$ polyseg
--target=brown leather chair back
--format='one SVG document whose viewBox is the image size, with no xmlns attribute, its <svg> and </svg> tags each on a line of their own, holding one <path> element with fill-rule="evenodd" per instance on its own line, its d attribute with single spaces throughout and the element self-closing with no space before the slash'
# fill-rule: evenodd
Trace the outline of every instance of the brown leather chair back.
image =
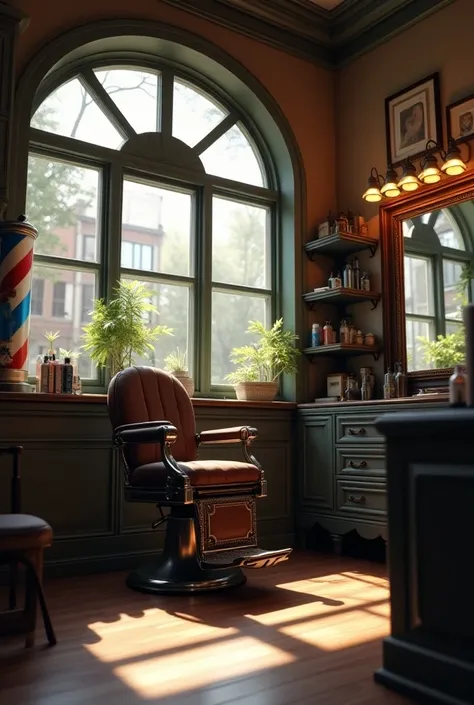
<svg viewBox="0 0 474 705">
<path fill-rule="evenodd" d="M 179 461 L 191 461 L 197 458 L 195 419 L 192 402 L 182 384 L 174 377 L 165 371 L 145 366 L 134 366 L 117 373 L 110 383 L 108 391 L 108 405 L 109 417 L 114 429 L 120 425 L 162 420 L 167 420 L 177 428 L 178 438 L 172 448 L 173 457 Z M 159 444 L 131 444 L 124 447 L 126 461 L 130 471 L 146 463 L 161 462 L 161 452 Z"/>
</svg>

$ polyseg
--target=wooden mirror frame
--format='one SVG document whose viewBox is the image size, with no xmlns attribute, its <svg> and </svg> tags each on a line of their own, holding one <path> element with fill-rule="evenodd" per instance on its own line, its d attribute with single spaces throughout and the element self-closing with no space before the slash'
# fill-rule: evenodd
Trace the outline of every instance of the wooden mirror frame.
<svg viewBox="0 0 474 705">
<path fill-rule="evenodd" d="M 405 315 L 404 270 L 404 245 L 402 229 L 402 222 L 409 218 L 440 209 L 469 200 L 474 200 L 474 171 L 470 170 L 457 177 L 447 177 L 437 184 L 430 187 L 422 186 L 415 193 L 385 201 L 380 207 L 380 232 L 383 315 L 385 366 L 394 369 L 395 362 L 400 361 L 406 371 L 407 365 Z M 413 371 L 408 373 L 409 394 L 415 393 L 417 389 L 434 387 L 447 386 L 449 377 L 452 373 L 452 368 Z"/>
</svg>

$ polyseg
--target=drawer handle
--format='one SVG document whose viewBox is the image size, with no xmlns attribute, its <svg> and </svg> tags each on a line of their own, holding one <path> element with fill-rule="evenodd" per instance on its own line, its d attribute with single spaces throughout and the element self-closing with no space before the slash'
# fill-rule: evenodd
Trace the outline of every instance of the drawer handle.
<svg viewBox="0 0 474 705">
<path fill-rule="evenodd" d="M 349 467 L 356 469 L 362 469 L 367 467 L 367 462 L 364 460 L 360 461 L 360 463 L 355 463 L 354 461 L 350 460 L 348 464 Z"/>
<path fill-rule="evenodd" d="M 350 435 L 355 436 L 360 436 L 365 435 L 366 431 L 367 430 L 363 427 L 362 427 L 358 429 L 354 429 L 350 428 L 348 430 Z"/>
<path fill-rule="evenodd" d="M 348 501 L 355 504 L 365 504 L 366 500 L 366 498 L 363 494 L 357 497 L 353 495 L 349 495 L 348 497 Z"/>
</svg>

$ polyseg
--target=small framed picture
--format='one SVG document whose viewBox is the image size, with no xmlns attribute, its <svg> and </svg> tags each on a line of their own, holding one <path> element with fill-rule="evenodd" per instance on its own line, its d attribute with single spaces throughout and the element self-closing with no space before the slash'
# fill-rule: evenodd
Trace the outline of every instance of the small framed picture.
<svg viewBox="0 0 474 705">
<path fill-rule="evenodd" d="M 447 129 L 448 139 L 452 138 L 457 141 L 464 138 L 474 135 L 474 94 L 463 99 L 448 105 L 446 109 Z"/>
<path fill-rule="evenodd" d="M 407 158 L 415 158 L 423 152 L 428 141 L 433 140 L 438 144 L 442 137 L 442 130 L 439 83 L 439 74 L 435 73 L 395 94 L 385 99 L 387 146 L 387 163 L 397 166 Z"/>
</svg>

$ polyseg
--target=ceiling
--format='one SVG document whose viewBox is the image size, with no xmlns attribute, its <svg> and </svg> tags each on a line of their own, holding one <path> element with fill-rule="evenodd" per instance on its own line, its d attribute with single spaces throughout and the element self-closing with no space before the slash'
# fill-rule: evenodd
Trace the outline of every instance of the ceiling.
<svg viewBox="0 0 474 705">
<path fill-rule="evenodd" d="M 312 2 L 317 5 L 325 9 L 330 10 L 331 10 L 338 5 L 343 4 L 341 3 L 345 0 L 310 0 L 310 2 Z"/>
<path fill-rule="evenodd" d="M 392 36 L 454 1 L 450 0 L 162 0 L 167 3 L 237 31 L 317 64 L 333 67 L 341 66 L 385 41 Z"/>
</svg>

